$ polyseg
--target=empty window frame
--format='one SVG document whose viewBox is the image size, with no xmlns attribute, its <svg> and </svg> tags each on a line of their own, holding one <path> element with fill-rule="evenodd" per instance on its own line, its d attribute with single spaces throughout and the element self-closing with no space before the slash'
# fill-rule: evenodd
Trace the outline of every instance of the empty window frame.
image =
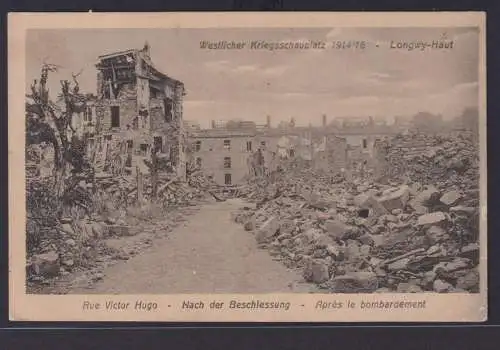
<svg viewBox="0 0 500 350">
<path fill-rule="evenodd" d="M 162 152 L 163 150 L 163 141 L 161 136 L 155 136 L 153 140 L 154 144 L 154 150 L 157 152 Z"/>
<path fill-rule="evenodd" d="M 163 101 L 164 105 L 165 115 L 165 121 L 167 122 L 171 122 L 173 119 L 173 101 L 169 98 L 165 98 Z"/>
<path fill-rule="evenodd" d="M 111 106 L 111 127 L 114 128 L 120 127 L 120 111 L 119 106 Z"/>
<path fill-rule="evenodd" d="M 195 144 L 195 151 L 199 152 L 200 150 L 201 152 L 201 141 L 196 141 Z"/>
</svg>

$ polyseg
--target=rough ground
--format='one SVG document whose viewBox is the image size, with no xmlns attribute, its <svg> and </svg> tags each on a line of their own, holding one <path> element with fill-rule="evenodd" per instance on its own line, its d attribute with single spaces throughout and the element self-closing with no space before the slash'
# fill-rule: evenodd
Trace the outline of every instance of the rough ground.
<svg viewBox="0 0 500 350">
<path fill-rule="evenodd" d="M 73 294 L 135 294 L 214 293 L 263 293 L 286 292 L 315 292 L 315 287 L 311 284 L 306 284 L 298 271 L 291 271 L 278 261 L 273 260 L 267 251 L 259 249 L 253 235 L 231 220 L 231 212 L 242 206 L 242 202 L 235 200 L 206 204 L 183 224 L 175 229 L 166 236 L 154 240 L 151 247 L 127 261 L 122 261 L 105 269 L 103 279 L 89 288 L 78 287 L 69 292 Z"/>
</svg>

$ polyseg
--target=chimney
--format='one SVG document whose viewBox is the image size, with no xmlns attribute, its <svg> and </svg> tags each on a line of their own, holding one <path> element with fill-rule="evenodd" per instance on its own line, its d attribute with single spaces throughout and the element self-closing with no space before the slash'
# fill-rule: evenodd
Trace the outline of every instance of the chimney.
<svg viewBox="0 0 500 350">
<path fill-rule="evenodd" d="M 211 128 L 214 129 L 215 129 L 215 120 L 212 120 L 211 123 Z"/>
<path fill-rule="evenodd" d="M 149 41 L 145 41 L 145 43 L 142 51 L 144 52 L 147 57 L 150 57 L 150 46 L 148 42 Z"/>
<path fill-rule="evenodd" d="M 267 115 L 266 120 L 266 124 L 267 128 L 271 128 L 271 116 L 269 115 Z"/>
<path fill-rule="evenodd" d="M 327 123 L 327 118 L 326 114 L 323 114 L 322 117 L 322 126 L 325 127 L 326 127 Z"/>
</svg>

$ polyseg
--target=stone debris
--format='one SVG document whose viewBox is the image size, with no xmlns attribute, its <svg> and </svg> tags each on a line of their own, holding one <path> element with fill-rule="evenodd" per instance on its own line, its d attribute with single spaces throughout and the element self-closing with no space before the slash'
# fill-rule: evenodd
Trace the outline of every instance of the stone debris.
<svg viewBox="0 0 500 350">
<path fill-rule="evenodd" d="M 260 227 L 256 235 L 256 238 L 259 243 L 265 242 L 265 241 L 274 236 L 278 232 L 279 228 L 279 221 L 277 217 L 271 217 Z"/>
<path fill-rule="evenodd" d="M 32 258 L 31 269 L 34 274 L 39 275 L 46 277 L 50 277 L 54 276 L 58 274 L 60 270 L 60 264 L 59 255 L 56 251 L 51 251 L 46 253 L 34 255 Z"/>
<path fill-rule="evenodd" d="M 206 199 L 206 193 L 201 175 L 191 176 L 189 185 L 176 180 L 160 179 L 157 203 L 151 203 L 147 196 L 149 186 L 145 185 L 145 201 L 138 203 L 134 182 L 123 176 L 114 176 L 104 173 L 98 173 L 94 176 L 97 207 L 89 212 L 72 208 L 58 220 L 40 227 L 39 240 L 29 252 L 27 271 L 28 288 L 38 290 L 40 284 L 46 285 L 55 283 L 70 274 L 77 274 L 117 260 L 126 260 L 135 255 L 133 251 L 115 251 L 106 246 L 106 241 L 110 239 L 129 239 L 145 231 L 152 221 L 165 220 L 165 214 L 168 210 L 168 225 L 164 227 L 166 233 L 182 220 L 182 208 L 189 207 L 191 203 Z M 79 182 L 77 186 L 87 188 L 93 179 L 88 178 Z M 88 279 L 94 281 L 100 280 L 93 275 Z M 30 227 L 31 220 L 26 227 Z"/>
<path fill-rule="evenodd" d="M 394 210 L 400 210 L 404 208 L 409 200 L 409 196 L 410 192 L 408 186 L 403 186 L 396 189 L 390 189 L 386 191 L 384 195 L 377 200 L 381 204 L 390 212 Z"/>
<path fill-rule="evenodd" d="M 131 235 L 131 231 L 129 226 L 125 225 L 113 224 L 115 225 L 107 225 L 107 229 L 110 234 L 110 235 L 119 236 L 127 236 Z"/>
<path fill-rule="evenodd" d="M 344 275 L 335 277 L 330 281 L 330 290 L 334 293 L 367 293 L 376 291 L 379 287 L 378 279 L 375 273 L 367 271 L 360 271 L 358 272 L 349 272 Z"/>
<path fill-rule="evenodd" d="M 442 212 L 434 212 L 432 213 L 426 214 L 419 216 L 416 225 L 420 226 L 424 226 L 439 225 L 445 223 L 447 220 L 447 216 Z"/>
<path fill-rule="evenodd" d="M 338 175 L 298 166 L 288 168 L 271 182 L 268 178 L 253 179 L 239 195 L 248 201 L 256 203 L 255 208 L 246 208 L 233 214 L 234 221 L 241 223 L 247 231 L 252 228 L 261 247 L 265 248 L 289 267 L 303 269 L 304 279 L 334 293 L 356 293 L 389 292 L 411 293 L 428 292 L 446 293 L 457 292 L 479 292 L 479 265 L 479 198 L 478 194 L 479 174 L 477 146 L 470 135 L 463 133 L 457 135 L 408 135 L 395 137 L 389 148 L 384 181 L 365 177 L 338 180 Z"/>
<path fill-rule="evenodd" d="M 441 196 L 440 200 L 443 204 L 448 206 L 452 206 L 456 204 L 460 201 L 461 197 L 461 194 L 457 191 L 450 191 L 445 193 Z"/>
<path fill-rule="evenodd" d="M 317 261 L 310 261 L 307 266 L 304 270 L 304 280 L 320 284 L 329 280 L 330 276 L 329 275 L 329 266 L 324 263 Z"/>
<path fill-rule="evenodd" d="M 439 226 L 431 226 L 426 232 L 427 237 L 428 237 L 431 244 L 434 244 L 447 241 L 450 237 L 446 230 Z"/>
</svg>

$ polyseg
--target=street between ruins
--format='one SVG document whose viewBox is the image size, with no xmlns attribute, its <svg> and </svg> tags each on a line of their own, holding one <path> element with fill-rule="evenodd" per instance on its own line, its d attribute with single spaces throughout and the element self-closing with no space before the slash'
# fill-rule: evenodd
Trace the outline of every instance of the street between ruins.
<svg viewBox="0 0 500 350">
<path fill-rule="evenodd" d="M 231 211 L 239 208 L 244 204 L 239 200 L 233 199 L 222 202 L 213 202 L 206 204 L 196 213 L 167 235 L 154 241 L 151 247 L 127 261 L 121 261 L 103 270 L 102 280 L 89 287 L 78 287 L 71 291 L 72 294 L 145 294 L 204 293 L 260 293 L 291 292 L 313 292 L 313 284 L 304 283 L 300 273 L 289 269 L 276 260 L 265 250 L 259 249 L 251 232 L 244 231 L 243 227 L 231 220 Z"/>
</svg>

